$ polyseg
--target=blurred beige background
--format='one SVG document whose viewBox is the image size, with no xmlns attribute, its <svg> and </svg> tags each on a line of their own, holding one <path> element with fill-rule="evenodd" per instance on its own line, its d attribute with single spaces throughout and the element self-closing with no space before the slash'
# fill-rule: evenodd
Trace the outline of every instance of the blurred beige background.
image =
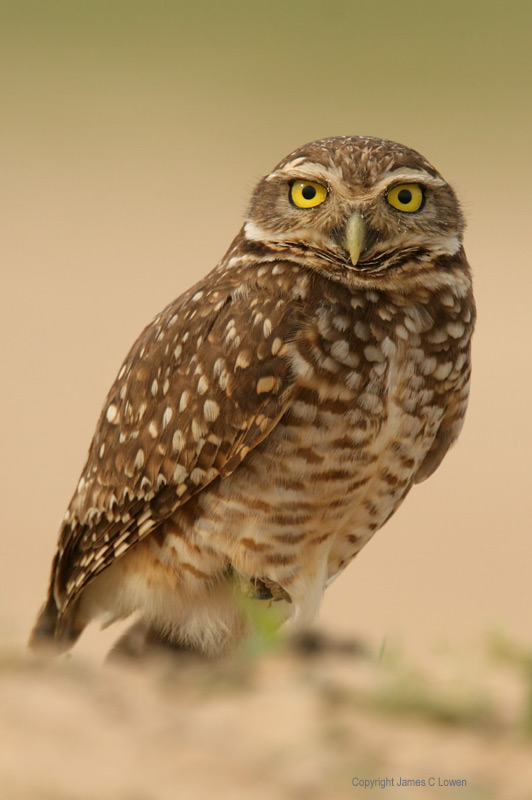
<svg viewBox="0 0 532 800">
<path fill-rule="evenodd" d="M 45 591 L 58 527 L 79 475 L 101 405 L 122 360 L 139 331 L 168 302 L 213 267 L 237 232 L 254 182 L 290 150 L 313 138 L 341 134 L 371 134 L 400 141 L 424 153 L 459 191 L 469 222 L 465 245 L 475 273 L 479 318 L 474 349 L 474 379 L 470 410 L 462 439 L 435 476 L 411 494 L 404 506 L 328 592 L 319 622 L 335 630 L 422 651 L 441 645 L 479 646 L 493 628 L 529 643 L 531 605 L 531 302 L 530 225 L 532 206 L 531 127 L 532 7 L 528 1 L 426 0 L 276 0 L 211 2 L 16 0 L 0 3 L 0 172 L 2 492 L 0 554 L 0 635 L 4 643 L 23 644 Z"/>
</svg>

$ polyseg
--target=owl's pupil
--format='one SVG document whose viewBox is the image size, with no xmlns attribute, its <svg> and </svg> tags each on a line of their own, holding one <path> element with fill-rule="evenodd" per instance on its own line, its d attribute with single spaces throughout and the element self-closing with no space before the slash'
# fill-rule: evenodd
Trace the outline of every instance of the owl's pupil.
<svg viewBox="0 0 532 800">
<path fill-rule="evenodd" d="M 401 189 L 403 190 L 400 190 L 397 196 L 400 203 L 406 205 L 411 202 L 412 198 L 412 194 L 410 190 L 406 189 Z"/>
<path fill-rule="evenodd" d="M 307 200 L 311 200 L 315 197 L 316 193 L 316 189 L 312 186 L 311 185 L 307 185 L 303 187 L 302 192 L 302 196 Z"/>
</svg>

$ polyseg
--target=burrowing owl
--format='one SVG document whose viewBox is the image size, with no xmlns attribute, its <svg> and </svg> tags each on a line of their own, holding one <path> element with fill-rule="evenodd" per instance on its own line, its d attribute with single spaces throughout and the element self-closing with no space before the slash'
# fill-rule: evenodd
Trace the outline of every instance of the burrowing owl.
<svg viewBox="0 0 532 800">
<path fill-rule="evenodd" d="M 461 430 L 467 403 L 474 310 L 470 272 L 462 245 L 463 219 L 454 191 L 424 157 L 403 145 L 368 137 L 335 137 L 310 143 L 291 153 L 257 185 L 243 226 L 219 265 L 202 280 L 162 311 L 140 336 L 127 357 L 105 402 L 83 473 L 62 524 L 47 597 L 30 642 L 66 650 L 94 617 L 105 623 L 139 613 L 146 637 L 213 655 L 226 651 L 248 632 L 250 617 L 240 599 L 247 591 L 252 603 L 279 599 L 280 617 L 306 626 L 315 616 L 325 589 L 396 510 L 412 486 L 430 476 Z"/>
</svg>

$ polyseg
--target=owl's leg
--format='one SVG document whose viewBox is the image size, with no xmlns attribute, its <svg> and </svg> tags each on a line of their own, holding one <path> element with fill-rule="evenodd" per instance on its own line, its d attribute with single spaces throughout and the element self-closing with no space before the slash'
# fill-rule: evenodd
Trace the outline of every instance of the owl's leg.
<svg viewBox="0 0 532 800">
<path fill-rule="evenodd" d="M 172 641 L 155 630 L 142 620 L 138 620 L 120 637 L 106 657 L 106 663 L 113 663 L 127 661 L 139 660 L 161 656 L 165 656 L 193 658 L 207 658 L 203 653 L 185 644 Z"/>
<path fill-rule="evenodd" d="M 137 621 L 119 638 L 107 655 L 106 662 L 112 663 L 124 659 L 138 659 L 144 656 L 146 651 L 148 630 L 145 624 L 141 621 Z"/>
<path fill-rule="evenodd" d="M 287 622 L 286 627 L 288 631 L 296 633 L 308 629 L 318 613 L 320 608 L 326 586 L 330 546 L 330 542 L 326 540 L 321 545 L 316 547 L 312 558 L 302 556 L 300 569 L 295 573 L 287 578 L 280 576 L 278 582 L 289 595 L 293 606 L 293 612 Z"/>
</svg>

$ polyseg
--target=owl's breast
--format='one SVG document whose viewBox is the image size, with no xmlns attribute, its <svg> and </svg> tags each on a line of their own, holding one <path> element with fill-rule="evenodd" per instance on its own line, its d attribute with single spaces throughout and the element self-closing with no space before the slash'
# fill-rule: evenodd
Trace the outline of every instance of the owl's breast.
<svg viewBox="0 0 532 800">
<path fill-rule="evenodd" d="M 190 565 L 186 580 L 193 583 L 199 574 L 208 578 L 230 568 L 247 580 L 266 580 L 280 585 L 309 620 L 317 609 L 325 584 L 343 569 L 395 511 L 404 499 L 432 448 L 453 397 L 452 377 L 464 364 L 460 348 L 447 345 L 440 330 L 447 325 L 443 317 L 415 306 L 400 309 L 365 298 L 361 314 L 356 297 L 349 295 L 349 305 L 320 305 L 312 321 L 284 347 L 284 357 L 289 359 L 292 389 L 287 411 L 266 438 L 249 453 L 241 464 L 229 475 L 210 484 L 189 504 L 178 510 L 165 528 L 165 558 Z"/>
<path fill-rule="evenodd" d="M 287 588 L 300 571 L 316 569 L 314 554 L 319 551 L 327 580 L 345 566 L 398 507 L 411 486 L 413 477 L 431 446 L 443 414 L 441 403 L 434 403 L 434 393 L 423 376 L 424 358 L 419 347 L 387 334 L 378 339 L 367 323 L 356 324 L 356 333 L 351 338 L 331 326 L 326 338 L 319 326 L 294 342 L 290 356 L 296 386 L 290 408 L 273 431 L 246 459 L 234 473 L 200 498 L 201 514 L 195 531 L 224 553 L 238 572 L 249 577 L 267 577 Z"/>
</svg>

